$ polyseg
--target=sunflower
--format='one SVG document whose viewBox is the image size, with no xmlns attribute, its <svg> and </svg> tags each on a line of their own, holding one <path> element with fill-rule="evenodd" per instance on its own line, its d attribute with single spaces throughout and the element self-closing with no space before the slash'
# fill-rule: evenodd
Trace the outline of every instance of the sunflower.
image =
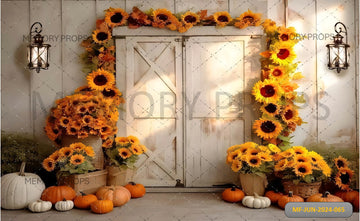
<svg viewBox="0 0 360 221">
<path fill-rule="evenodd" d="M 122 95 L 122 93 L 115 87 L 110 87 L 112 88 L 107 88 L 102 91 L 103 96 L 107 98 L 111 98 L 115 99 L 114 98 Z"/>
<path fill-rule="evenodd" d="M 286 67 L 280 66 L 272 66 L 269 71 L 269 78 L 280 80 L 288 78 L 289 76 L 285 68 Z"/>
<path fill-rule="evenodd" d="M 63 158 L 63 157 L 62 153 L 58 150 L 56 151 L 49 156 L 49 158 L 50 158 L 56 162 L 57 162 Z"/>
<path fill-rule="evenodd" d="M 298 176 L 299 176 L 303 177 L 307 175 L 312 174 L 312 167 L 310 163 L 308 162 L 303 162 L 296 164 L 294 170 L 295 174 Z"/>
<path fill-rule="evenodd" d="M 254 86 L 252 90 L 252 95 L 254 95 L 256 101 L 266 103 L 277 103 L 277 102 L 281 97 L 283 92 L 281 87 L 280 86 L 277 81 L 269 79 L 265 79 L 264 81 L 258 81 Z"/>
<path fill-rule="evenodd" d="M 258 155 L 258 156 L 262 161 L 271 162 L 272 161 L 272 157 L 270 156 L 271 155 L 265 152 L 260 152 Z"/>
<path fill-rule="evenodd" d="M 301 146 L 293 146 L 292 149 L 294 150 L 294 154 L 300 155 L 304 155 L 308 153 L 308 151 L 305 147 Z"/>
<path fill-rule="evenodd" d="M 259 153 L 261 152 L 259 151 L 261 150 L 252 148 L 248 150 L 247 153 L 249 155 L 253 155 L 254 156 L 258 154 Z"/>
<path fill-rule="evenodd" d="M 73 149 L 70 147 L 64 147 L 59 150 L 62 155 L 66 157 L 71 156 L 69 155 L 73 154 Z"/>
<path fill-rule="evenodd" d="M 228 163 L 231 163 L 237 158 L 240 156 L 241 156 L 241 151 L 239 150 L 235 150 L 237 151 L 229 152 L 226 159 L 227 164 Z"/>
<path fill-rule="evenodd" d="M 129 16 L 127 12 L 120 8 L 112 9 L 114 8 L 109 8 L 106 13 L 105 16 L 105 21 L 109 26 L 113 28 L 114 27 L 124 25 Z"/>
<path fill-rule="evenodd" d="M 264 31 L 267 32 L 265 33 L 270 35 L 273 34 L 277 29 L 276 22 L 275 22 L 270 19 L 266 19 L 263 23 L 262 25 L 264 29 Z"/>
<path fill-rule="evenodd" d="M 50 140 L 54 141 L 60 134 L 61 136 L 61 130 L 57 128 L 57 127 L 49 123 L 47 123 L 45 128 L 45 132 L 47 136 L 48 136 Z"/>
<path fill-rule="evenodd" d="M 238 172 L 242 167 L 242 161 L 238 160 L 234 160 L 232 163 L 231 168 L 234 172 Z"/>
<path fill-rule="evenodd" d="M 53 159 L 49 157 L 50 158 L 46 158 L 43 162 L 42 164 L 43 168 L 49 172 L 53 171 L 55 169 L 56 161 L 53 160 L 55 159 Z"/>
<path fill-rule="evenodd" d="M 113 139 L 109 138 L 104 141 L 103 142 L 102 147 L 105 148 L 111 148 L 113 144 Z"/>
<path fill-rule="evenodd" d="M 278 42 L 270 46 L 271 52 L 272 50 L 271 56 L 271 60 L 275 63 L 281 65 L 287 65 L 293 61 L 296 57 L 296 55 L 293 49 L 293 45 L 292 43 L 284 42 Z"/>
<path fill-rule="evenodd" d="M 141 144 L 137 145 L 142 149 L 143 153 L 147 152 L 147 150 L 146 146 L 145 146 Z"/>
<path fill-rule="evenodd" d="M 125 148 L 118 148 L 119 156 L 123 158 L 124 159 L 126 159 L 132 156 L 132 154 L 129 149 Z"/>
<path fill-rule="evenodd" d="M 279 147 L 273 144 L 268 144 L 268 149 L 270 149 L 270 151 L 274 153 L 278 153 L 282 151 L 278 148 Z"/>
<path fill-rule="evenodd" d="M 94 118 L 90 115 L 86 115 L 82 118 L 82 122 L 85 124 L 83 125 L 90 126 L 94 124 Z"/>
<path fill-rule="evenodd" d="M 73 154 L 75 155 L 71 156 L 70 161 L 70 163 L 74 165 L 78 165 L 82 164 L 85 160 L 84 156 L 80 154 Z"/>
<path fill-rule="evenodd" d="M 75 151 L 80 151 L 82 150 L 87 146 L 83 144 L 84 143 L 78 142 L 76 143 L 72 143 L 69 147 Z"/>
<path fill-rule="evenodd" d="M 281 85 L 282 90 L 283 88 L 284 94 L 286 99 L 291 100 L 295 99 L 296 95 L 296 93 L 294 93 L 294 89 L 295 90 L 299 87 L 298 84 L 297 84 L 293 82 L 288 81 L 286 82 L 282 82 Z"/>
<path fill-rule="evenodd" d="M 282 116 L 281 116 L 284 122 L 288 123 L 292 123 L 297 120 L 298 116 L 298 110 L 295 109 L 294 105 L 289 104 L 289 105 L 286 106 L 282 112 Z"/>
<path fill-rule="evenodd" d="M 311 159 L 311 160 L 313 164 L 317 164 L 319 161 L 323 160 L 323 157 L 319 154 L 313 151 L 311 151 L 307 153 L 308 158 Z"/>
<path fill-rule="evenodd" d="M 65 128 L 71 123 L 71 119 L 68 117 L 64 116 L 60 118 L 59 121 L 59 125 Z"/>
<path fill-rule="evenodd" d="M 278 34 L 279 32 L 278 39 L 281 41 L 295 41 L 296 43 L 295 39 L 296 35 L 296 31 L 294 27 L 291 27 L 287 28 L 283 26 L 279 27 L 278 28 Z"/>
<path fill-rule="evenodd" d="M 139 144 L 140 142 L 138 138 L 134 136 L 131 135 L 127 137 L 127 138 L 131 144 Z"/>
<path fill-rule="evenodd" d="M 260 157 L 255 155 L 256 156 L 252 155 L 248 155 L 246 161 L 249 165 L 249 166 L 254 167 L 259 167 L 261 164 L 261 159 Z"/>
<path fill-rule="evenodd" d="M 344 168 L 348 167 L 348 163 L 349 164 L 347 160 L 348 159 L 346 159 L 341 156 L 338 156 L 340 157 L 334 159 L 335 164 L 338 169 L 343 168 Z"/>
<path fill-rule="evenodd" d="M 260 109 L 262 113 L 266 114 L 273 117 L 279 114 L 280 112 L 280 106 L 274 103 L 270 103 L 262 105 Z"/>
<path fill-rule="evenodd" d="M 77 112 L 75 113 L 84 114 L 88 111 L 87 110 L 86 105 L 84 104 L 81 104 L 77 105 L 75 111 Z"/>
<path fill-rule="evenodd" d="M 216 12 L 213 16 L 217 26 L 222 27 L 226 26 L 228 24 L 232 21 L 232 19 L 229 13 L 225 11 L 220 11 L 222 12 Z"/>
<path fill-rule="evenodd" d="M 259 145 L 258 148 L 263 152 L 270 153 L 270 151 L 267 146 L 261 145 Z"/>
<path fill-rule="evenodd" d="M 255 121 L 253 125 L 253 130 L 254 128 L 256 135 L 264 139 L 269 139 L 277 137 L 281 132 L 283 128 L 282 127 L 280 123 L 278 121 L 269 119 L 262 118 L 260 119 Z"/>
<path fill-rule="evenodd" d="M 131 145 L 130 149 L 133 154 L 137 155 L 141 155 L 143 152 L 142 148 L 138 145 L 136 144 L 132 144 L 134 145 Z"/>
<path fill-rule="evenodd" d="M 284 158 L 289 158 L 295 155 L 294 149 L 288 149 L 284 151 L 279 154 Z"/>
<path fill-rule="evenodd" d="M 249 26 L 259 26 L 261 23 L 261 13 L 253 13 L 249 8 L 248 11 L 241 14 L 237 19 L 236 17 L 237 22 L 235 22 L 234 26 L 239 28 L 241 29 L 245 28 Z"/>
<path fill-rule="evenodd" d="M 327 164 L 325 160 L 320 160 L 317 162 L 318 163 L 314 165 L 316 169 L 317 169 L 321 170 L 324 175 L 328 177 L 331 175 L 331 169 L 328 164 Z"/>
<path fill-rule="evenodd" d="M 295 163 L 308 162 L 310 162 L 310 159 L 306 156 L 302 154 L 296 154 L 294 157 L 294 159 Z"/>
<path fill-rule="evenodd" d="M 77 135 L 78 131 L 78 129 L 76 127 L 72 126 L 73 124 L 72 122 L 66 129 L 66 134 L 69 135 Z"/>
<path fill-rule="evenodd" d="M 105 124 L 102 128 L 101 126 L 100 133 L 101 135 L 108 136 L 113 134 L 112 128 L 110 126 L 106 125 Z"/>
<path fill-rule="evenodd" d="M 90 157 L 94 157 L 95 155 L 95 153 L 92 147 L 91 146 L 87 146 L 84 148 L 84 152 Z"/>
<path fill-rule="evenodd" d="M 111 32 L 108 30 L 99 30 L 97 29 L 93 31 L 92 36 L 93 39 L 95 43 L 102 44 L 103 44 L 110 40 L 111 38 Z"/>
<path fill-rule="evenodd" d="M 85 86 L 78 87 L 77 90 L 76 88 L 74 92 L 76 93 L 85 92 L 89 92 L 93 90 L 87 85 L 83 85 Z"/>
<path fill-rule="evenodd" d="M 279 161 L 285 158 L 279 153 L 275 153 L 273 156 L 274 161 Z"/>
<path fill-rule="evenodd" d="M 163 28 L 168 24 L 170 23 L 170 19 L 173 17 L 172 12 L 166 9 L 156 9 L 158 10 L 154 10 L 152 14 L 153 18 L 152 26 L 154 27 Z"/>
<path fill-rule="evenodd" d="M 281 160 L 275 164 L 274 170 L 277 171 L 281 171 L 285 170 L 288 164 L 288 160 L 287 159 L 283 159 Z"/>
<path fill-rule="evenodd" d="M 87 80 L 88 84 L 92 89 L 97 90 L 103 91 L 103 90 L 108 88 L 112 88 L 115 82 L 115 78 L 113 74 L 102 69 L 97 69 L 99 70 L 94 71 L 87 76 Z"/>
<path fill-rule="evenodd" d="M 343 190 L 350 190 L 350 185 L 352 177 L 353 177 L 353 173 L 354 173 L 351 169 L 347 168 L 340 168 L 337 174 L 336 173 L 335 181 L 336 185 Z"/>
<path fill-rule="evenodd" d="M 233 152 L 234 151 L 240 148 L 242 146 L 240 145 L 234 145 L 232 146 L 227 149 L 227 153 Z"/>
<path fill-rule="evenodd" d="M 92 114 L 92 113 L 96 112 L 96 104 L 93 102 L 89 102 L 85 104 L 85 108 L 86 108 L 88 113 Z"/>
<path fill-rule="evenodd" d="M 116 143 L 120 145 L 125 146 L 129 144 L 130 142 L 127 137 L 116 137 L 115 140 Z"/>
<path fill-rule="evenodd" d="M 200 22 L 200 16 L 197 14 L 190 11 L 187 11 L 186 13 L 181 16 L 181 21 L 186 25 L 193 25 L 191 26 L 195 25 Z"/>
</svg>

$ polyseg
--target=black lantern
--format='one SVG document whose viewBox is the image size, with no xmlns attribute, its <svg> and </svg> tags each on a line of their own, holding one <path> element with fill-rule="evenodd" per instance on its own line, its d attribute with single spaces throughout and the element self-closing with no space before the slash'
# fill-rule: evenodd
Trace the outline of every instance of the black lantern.
<svg viewBox="0 0 360 221">
<path fill-rule="evenodd" d="M 35 69 L 37 73 L 39 73 L 41 68 L 42 69 L 47 70 L 49 66 L 49 49 L 50 45 L 48 44 L 43 44 L 43 39 L 45 38 L 39 34 L 42 32 L 42 25 L 40 22 L 36 22 L 31 26 L 29 38 L 30 38 L 30 43 L 27 48 L 28 48 L 27 54 L 28 60 L 28 66 L 30 70 Z M 37 33 L 33 37 L 33 42 L 31 42 L 32 35 L 33 33 Z"/>
<path fill-rule="evenodd" d="M 333 38 L 334 42 L 331 44 L 327 44 L 326 46 L 328 49 L 328 68 L 331 70 L 336 69 L 338 74 L 342 69 L 346 70 L 349 66 L 348 59 L 349 61 L 349 48 L 347 36 L 347 31 L 346 27 L 343 23 L 339 22 L 337 22 L 334 27 L 336 34 Z M 344 37 L 340 34 L 344 32 L 346 39 L 346 43 L 342 42 Z"/>
</svg>

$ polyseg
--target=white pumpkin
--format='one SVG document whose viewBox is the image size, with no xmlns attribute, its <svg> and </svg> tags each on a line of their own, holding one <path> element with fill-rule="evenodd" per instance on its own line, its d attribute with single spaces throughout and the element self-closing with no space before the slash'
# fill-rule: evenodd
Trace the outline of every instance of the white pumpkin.
<svg viewBox="0 0 360 221">
<path fill-rule="evenodd" d="M 19 173 L 13 173 L 7 174 L 1 177 L 1 203 L 2 208 L 7 209 L 22 209 L 27 207 L 29 203 L 40 199 L 42 193 L 45 188 L 45 185 L 39 176 L 35 174 L 31 173 L 25 173 L 25 162 L 23 162 Z"/>
<path fill-rule="evenodd" d="M 255 193 L 254 192 L 254 196 L 245 196 L 242 201 L 242 204 L 247 207 L 251 208 L 255 208 L 257 209 L 262 208 L 266 208 L 270 206 L 271 204 L 271 202 L 269 198 L 267 197 L 262 197 L 257 195 L 259 194 Z"/>
<path fill-rule="evenodd" d="M 67 200 L 63 199 L 65 200 L 59 201 L 55 204 L 55 209 L 59 211 L 66 211 L 71 210 L 74 206 L 74 204 L 72 200 Z"/>
<path fill-rule="evenodd" d="M 52 203 L 50 201 L 46 201 L 39 200 L 29 203 L 28 208 L 30 211 L 38 213 L 40 212 L 44 212 L 49 211 L 52 207 Z"/>
</svg>

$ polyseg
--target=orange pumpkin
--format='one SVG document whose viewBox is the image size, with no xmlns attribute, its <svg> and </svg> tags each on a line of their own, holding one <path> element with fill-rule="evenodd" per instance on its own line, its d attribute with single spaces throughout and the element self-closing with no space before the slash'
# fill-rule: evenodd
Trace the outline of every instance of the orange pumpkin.
<svg viewBox="0 0 360 221">
<path fill-rule="evenodd" d="M 306 202 L 344 202 L 341 198 L 334 195 L 332 195 L 327 191 L 322 194 L 321 193 L 315 194 L 307 198 Z"/>
<path fill-rule="evenodd" d="M 354 211 L 357 211 L 358 213 L 359 209 L 359 193 L 355 198 L 353 202 L 352 201 Z"/>
<path fill-rule="evenodd" d="M 335 195 L 341 198 L 346 202 L 348 202 L 352 203 L 354 200 L 359 194 L 359 192 L 354 190 L 349 190 L 351 191 L 339 191 L 335 193 Z"/>
<path fill-rule="evenodd" d="M 110 200 L 98 200 L 92 203 L 91 202 L 90 208 L 91 206 L 91 211 L 98 214 L 104 214 L 112 211 L 114 206 L 113 207 L 113 202 Z"/>
<path fill-rule="evenodd" d="M 130 194 L 131 194 L 131 198 L 139 198 L 144 196 L 146 192 L 146 191 L 145 187 L 141 184 L 137 184 L 133 182 L 128 182 L 130 183 L 124 186 L 124 187 L 129 190 Z"/>
<path fill-rule="evenodd" d="M 51 186 L 44 190 L 41 196 L 41 200 L 45 201 L 49 201 L 53 204 L 54 204 L 59 201 L 66 200 L 72 200 L 75 198 L 76 194 L 74 190 L 71 187 L 67 186 Z"/>
<path fill-rule="evenodd" d="M 110 200 L 113 202 L 113 206 L 115 207 L 124 205 L 125 204 L 129 201 L 131 197 L 131 193 L 125 187 L 121 186 L 104 186 L 99 189 L 96 194 L 97 198 L 100 199 Z"/>
<path fill-rule="evenodd" d="M 281 196 L 282 198 L 283 194 L 281 192 L 275 191 L 269 190 L 271 191 L 267 191 L 265 194 L 265 196 L 269 198 L 270 199 L 272 204 L 277 204 L 278 201 Z"/>
<path fill-rule="evenodd" d="M 292 202 L 304 202 L 304 199 L 302 197 L 295 195 L 294 196 L 292 191 L 289 191 L 288 195 L 284 195 L 278 199 L 278 206 L 283 209 L 284 209 L 287 203 Z"/>
<path fill-rule="evenodd" d="M 89 209 L 91 204 L 96 201 L 98 200 L 96 196 L 94 194 L 90 194 L 86 195 L 85 193 L 81 192 L 80 191 L 81 195 L 75 197 L 74 202 L 75 207 L 81 209 Z"/>
<path fill-rule="evenodd" d="M 233 187 L 225 189 L 222 194 L 222 199 L 228 202 L 234 203 L 237 202 L 241 201 L 243 199 L 245 195 L 243 191 L 238 188 L 237 189 L 234 185 Z"/>
</svg>

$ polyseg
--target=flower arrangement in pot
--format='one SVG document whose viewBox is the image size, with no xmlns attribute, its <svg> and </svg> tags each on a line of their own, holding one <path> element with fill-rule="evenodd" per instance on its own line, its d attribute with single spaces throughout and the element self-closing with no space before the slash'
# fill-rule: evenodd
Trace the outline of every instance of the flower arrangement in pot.
<svg viewBox="0 0 360 221">
<path fill-rule="evenodd" d="M 275 175 L 281 178 L 284 188 L 285 192 L 293 191 L 295 195 L 299 195 L 304 198 L 306 198 L 319 192 L 319 189 L 321 185 L 321 182 L 331 175 L 331 169 L 327 163 L 321 155 L 314 151 L 310 151 L 306 148 L 301 146 L 293 146 L 293 147 L 281 152 L 274 155 L 274 159 L 276 162 L 274 167 Z"/>
<path fill-rule="evenodd" d="M 131 181 L 133 177 L 134 173 L 135 166 L 134 165 L 139 158 L 139 156 L 147 151 L 147 149 L 144 145 L 140 144 L 140 142 L 138 138 L 134 136 L 129 136 L 127 137 L 119 137 L 115 138 L 115 141 L 106 148 L 105 153 L 109 161 L 108 173 L 109 173 L 107 185 L 124 185 Z"/>
<path fill-rule="evenodd" d="M 273 155 L 281 151 L 276 145 L 272 144 L 266 145 L 268 146 L 259 145 L 253 142 L 248 142 L 246 143 L 232 146 L 228 148 L 226 162 L 230 165 L 232 170 L 240 173 L 240 181 L 242 188 L 247 195 L 254 195 L 255 192 L 259 195 L 263 195 L 265 191 L 267 184 L 266 174 L 271 173 L 273 170 L 274 164 L 273 159 Z"/>
</svg>

